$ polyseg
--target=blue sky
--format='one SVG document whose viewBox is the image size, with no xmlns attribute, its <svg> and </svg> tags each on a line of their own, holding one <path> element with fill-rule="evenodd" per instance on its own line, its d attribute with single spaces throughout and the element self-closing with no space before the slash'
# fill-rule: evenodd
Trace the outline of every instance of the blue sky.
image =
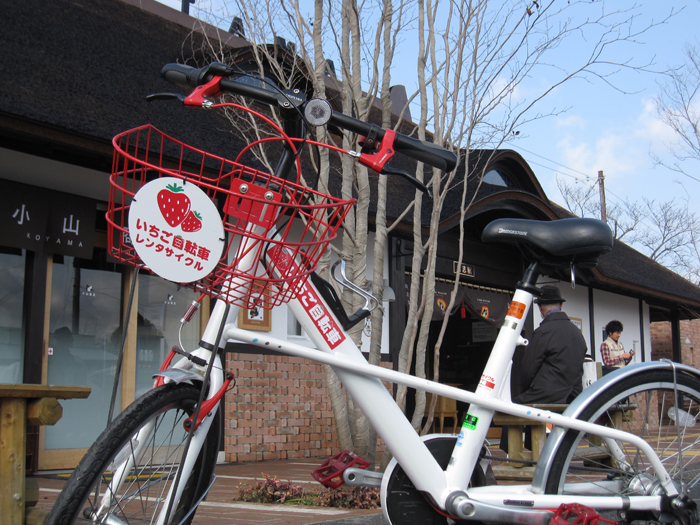
<svg viewBox="0 0 700 525">
<path fill-rule="evenodd" d="M 557 172 L 571 182 L 589 177 L 589 185 L 595 179 L 599 170 L 604 170 L 607 200 L 614 202 L 627 198 L 638 200 L 644 197 L 660 200 L 685 197 L 687 191 L 692 200 L 700 198 L 700 183 L 654 164 L 650 152 L 661 157 L 668 157 L 666 145 L 676 140 L 672 131 L 658 119 L 653 99 L 661 90 L 658 75 L 628 71 L 617 75 L 614 80 L 615 84 L 630 94 L 623 94 L 599 81 L 588 83 L 576 81 L 557 91 L 549 102 L 572 107 L 564 115 L 536 123 L 522 130 L 528 137 L 513 145 L 531 165 L 550 198 L 557 201 L 558 191 L 554 179 Z M 646 43 L 629 48 L 630 55 L 641 60 L 654 59 L 658 70 L 681 65 L 683 61 L 683 50 L 686 43 L 696 43 L 697 21 L 700 17 L 700 2 L 657 2 L 645 0 L 641 3 L 645 12 L 659 20 L 672 7 L 686 6 L 682 13 L 665 24 L 652 30 L 642 38 Z M 693 211 L 700 212 L 700 207 L 695 203 Z"/>
<path fill-rule="evenodd" d="M 607 199 L 610 204 L 626 199 L 639 200 L 645 197 L 660 201 L 690 197 L 691 210 L 700 213 L 700 206 L 695 204 L 700 196 L 700 183 L 654 164 L 650 154 L 667 157 L 665 145 L 675 140 L 671 130 L 658 120 L 653 101 L 660 90 L 657 74 L 623 71 L 614 77 L 613 82 L 628 94 L 621 93 L 599 80 L 588 82 L 577 80 L 557 89 L 540 107 L 571 107 L 566 113 L 529 124 L 519 129 L 521 138 L 508 146 L 518 151 L 531 166 L 551 200 L 562 203 L 555 179 L 557 175 L 572 183 L 594 185 L 599 170 L 604 171 Z M 644 62 L 653 59 L 658 70 L 683 64 L 683 47 L 688 43 L 696 43 L 697 22 L 700 18 L 700 0 L 670 1 L 638 0 L 644 18 L 660 20 L 672 9 L 684 8 L 682 14 L 642 36 L 640 44 L 620 49 L 620 54 Z M 392 72 L 394 84 L 406 83 L 409 93 L 415 80 L 414 75 L 402 77 L 401 69 Z M 532 79 L 518 91 L 526 99 L 528 91 L 546 84 L 547 78 Z M 164 4 L 180 9 L 181 0 L 162 0 Z M 632 5 L 632 0 L 617 0 L 609 5 Z M 401 57 L 400 64 L 414 57 Z M 195 14 L 195 5 L 190 11 Z"/>
</svg>

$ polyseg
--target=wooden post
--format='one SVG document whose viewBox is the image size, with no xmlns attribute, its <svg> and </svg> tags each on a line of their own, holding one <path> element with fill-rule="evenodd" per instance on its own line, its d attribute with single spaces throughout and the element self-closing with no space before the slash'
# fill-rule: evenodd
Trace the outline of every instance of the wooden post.
<svg viewBox="0 0 700 525">
<path fill-rule="evenodd" d="M 0 424 L 0 522 L 6 525 L 24 525 L 25 511 L 25 486 L 26 422 L 26 398 L 2 398 L 0 402 L 1 419 Z"/>
<path fill-rule="evenodd" d="M 123 327 L 128 324 L 128 328 L 122 366 L 121 377 L 121 409 L 115 409 L 114 418 L 127 406 L 135 400 L 137 355 L 137 351 L 138 287 L 138 281 L 139 277 L 136 273 L 133 268 L 129 268 L 125 275 L 123 290 L 124 297 L 129 297 L 132 281 L 136 278 L 136 287 L 134 297 L 134 301 L 130 313 L 130 318 L 126 319 L 128 308 L 127 302 L 125 302 L 122 316 L 124 320 Z M 108 422 L 105 420 L 104 425 Z"/>
<path fill-rule="evenodd" d="M 61 419 L 63 411 L 62 407 L 55 398 L 46 397 L 33 400 L 27 405 L 27 420 L 30 425 L 42 426 L 43 425 L 54 425 Z"/>
<path fill-rule="evenodd" d="M 26 428 L 28 419 L 32 425 L 53 425 L 62 417 L 62 408 L 56 399 L 87 398 L 92 390 L 88 387 L 57 386 L 30 384 L 0 384 L 0 525 L 42 525 L 48 512 L 40 509 L 25 509 L 25 505 L 34 505 L 38 499 L 38 487 L 29 487 L 30 496 L 27 496 L 25 457 L 26 453 Z"/>
<path fill-rule="evenodd" d="M 601 220 L 605 222 L 607 221 L 607 215 L 605 193 L 604 182 L 604 178 L 603 171 L 598 171 L 598 179 L 600 196 L 601 212 Z"/>
</svg>

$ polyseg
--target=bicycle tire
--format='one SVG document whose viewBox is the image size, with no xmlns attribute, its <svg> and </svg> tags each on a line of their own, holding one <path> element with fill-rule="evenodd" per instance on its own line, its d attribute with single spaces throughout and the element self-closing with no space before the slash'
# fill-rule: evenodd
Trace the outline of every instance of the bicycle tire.
<svg viewBox="0 0 700 525">
<path fill-rule="evenodd" d="M 642 437 L 653 446 L 676 485 L 680 487 L 681 470 L 678 460 L 681 451 L 682 478 L 692 501 L 700 500 L 700 425 L 695 426 L 700 410 L 700 380 L 697 376 L 677 371 L 677 387 L 680 404 L 674 404 L 674 388 L 673 371 L 669 369 L 641 370 L 613 384 L 580 413 L 577 419 L 610 425 L 615 424 L 622 429 Z M 565 434 L 554 456 L 544 487 L 547 494 L 578 494 L 575 482 L 594 483 L 595 494 L 605 496 L 656 495 L 664 493 L 647 460 L 635 446 L 616 441 L 606 443 L 592 435 L 570 429 Z M 682 520 L 680 514 L 675 515 L 628 511 L 620 516 L 627 521 L 684 521 L 697 522 L 697 510 L 691 510 L 693 516 L 689 521 L 686 509 Z M 620 447 L 621 459 L 615 459 L 611 453 L 616 444 Z"/>
<path fill-rule="evenodd" d="M 49 514 L 45 525 L 61 525 L 95 523 L 88 515 L 99 505 L 101 489 L 106 487 L 111 476 L 110 466 L 117 454 L 122 453 L 117 463 L 125 462 L 133 445 L 132 439 L 148 422 L 154 422 L 156 431 L 149 435 L 137 459 L 108 513 L 117 517 L 119 523 L 134 524 L 151 523 L 151 517 L 159 509 L 163 496 L 177 473 L 187 435 L 182 422 L 192 414 L 199 399 L 200 388 L 186 383 L 178 384 L 170 383 L 149 391 L 128 407 L 106 428 L 91 447 L 71 476 Z M 171 510 L 170 523 L 178 523 L 202 495 L 209 484 L 217 459 L 221 426 L 221 411 L 217 410 L 197 461 L 177 507 Z M 195 513 L 185 522 L 190 523 Z"/>
</svg>

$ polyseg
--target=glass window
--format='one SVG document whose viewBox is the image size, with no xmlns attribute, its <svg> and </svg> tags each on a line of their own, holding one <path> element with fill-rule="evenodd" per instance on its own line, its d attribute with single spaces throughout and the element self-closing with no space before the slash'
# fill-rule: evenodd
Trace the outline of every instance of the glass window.
<svg viewBox="0 0 700 525">
<path fill-rule="evenodd" d="M 25 251 L 17 249 L 15 253 L 0 253 L 0 383 L 23 383 L 24 343 L 23 304 L 25 264 Z"/>
<path fill-rule="evenodd" d="M 492 169 L 487 172 L 484 176 L 483 182 L 498 186 L 509 187 L 510 185 L 506 176 L 502 175 L 498 170 Z"/>
<path fill-rule="evenodd" d="M 62 400 L 63 417 L 56 425 L 45 427 L 45 449 L 86 448 L 91 445 L 106 425 L 118 356 L 121 345 L 120 312 L 121 294 L 121 273 L 94 269 L 80 268 L 82 260 L 69 257 L 56 257 L 53 265 L 49 336 L 48 384 L 59 385 L 90 386 L 92 391 L 88 399 Z M 115 415 L 120 411 L 120 393 L 117 393 Z"/>
<path fill-rule="evenodd" d="M 290 308 L 287 308 L 287 334 L 290 336 L 304 336 L 303 331 L 301 326 L 293 314 Z"/>
<path fill-rule="evenodd" d="M 200 339 L 200 329 L 199 314 L 195 315 L 192 320 L 181 328 L 180 320 L 191 303 L 199 297 L 198 293 L 153 275 L 139 274 L 139 285 L 136 376 L 136 398 L 152 387 L 153 381 L 152 374 L 157 372 L 173 346 L 180 346 L 187 351 L 192 351 L 198 347 Z"/>
</svg>

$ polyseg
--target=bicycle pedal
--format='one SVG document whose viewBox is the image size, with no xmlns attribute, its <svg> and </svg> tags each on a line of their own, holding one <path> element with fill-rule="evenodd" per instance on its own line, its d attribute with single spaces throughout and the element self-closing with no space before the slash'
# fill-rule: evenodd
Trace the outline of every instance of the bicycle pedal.
<svg viewBox="0 0 700 525">
<path fill-rule="evenodd" d="M 595 510 L 580 504 L 575 503 L 573 504 L 562 504 L 557 510 L 549 525 L 596 525 L 599 519 L 599 514 Z"/>
<path fill-rule="evenodd" d="M 344 450 L 324 462 L 323 464 L 312 471 L 312 477 L 327 487 L 338 488 L 345 483 L 343 476 L 343 472 L 350 467 L 358 467 L 365 470 L 370 464 L 367 460 L 348 451 Z"/>
</svg>

